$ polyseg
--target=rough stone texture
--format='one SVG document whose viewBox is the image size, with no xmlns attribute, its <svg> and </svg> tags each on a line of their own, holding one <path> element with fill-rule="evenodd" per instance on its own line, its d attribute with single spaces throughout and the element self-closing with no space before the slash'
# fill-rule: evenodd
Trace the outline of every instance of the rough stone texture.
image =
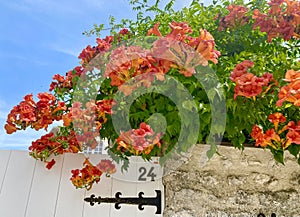
<svg viewBox="0 0 300 217">
<path fill-rule="evenodd" d="M 180 162 L 177 158 L 165 168 L 167 172 L 163 179 L 165 187 L 165 206 L 164 217 L 251 217 L 258 216 L 259 213 L 263 213 L 266 217 L 270 217 L 272 212 L 277 216 L 292 217 L 300 217 L 300 167 L 293 156 L 289 155 L 285 157 L 286 165 L 277 164 L 268 150 L 252 148 L 246 148 L 243 152 L 232 147 L 220 146 L 219 150 L 222 156 L 215 155 L 210 161 L 203 163 L 203 155 L 207 146 L 201 145 L 197 145 L 192 151 L 190 156 L 185 156 L 181 162 L 181 166 L 176 166 L 172 172 L 172 167 Z"/>
</svg>

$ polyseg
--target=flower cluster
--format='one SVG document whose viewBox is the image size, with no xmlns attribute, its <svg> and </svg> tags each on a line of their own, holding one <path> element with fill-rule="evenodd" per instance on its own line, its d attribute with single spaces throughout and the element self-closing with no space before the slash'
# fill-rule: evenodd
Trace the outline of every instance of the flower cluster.
<svg viewBox="0 0 300 217">
<path fill-rule="evenodd" d="M 110 175 L 115 173 L 116 171 L 115 165 L 113 164 L 111 160 L 101 160 L 96 166 L 102 173 L 106 173 L 107 176 L 111 176 Z"/>
<path fill-rule="evenodd" d="M 284 40 L 289 40 L 293 36 L 299 38 L 300 36 L 300 9 L 299 11 L 300 6 L 300 2 L 293 0 L 271 0 L 268 4 L 271 6 L 267 14 L 261 13 L 257 8 L 253 12 L 253 18 L 255 21 L 253 25 L 254 29 L 258 27 L 260 28 L 260 31 L 268 33 L 268 42 L 271 42 L 273 38 L 280 37 L 284 38 Z"/>
<path fill-rule="evenodd" d="M 300 145 L 300 122 L 299 120 L 297 124 L 293 121 L 290 121 L 286 126 L 284 129 L 285 130 L 289 130 L 286 136 L 287 140 L 289 143 L 293 143 L 299 145 Z"/>
<path fill-rule="evenodd" d="M 89 146 L 93 149 L 99 144 L 96 140 L 96 137 L 99 136 L 99 131 L 102 127 L 102 125 L 106 123 L 107 119 L 106 115 L 112 115 L 112 106 L 116 103 L 112 100 L 99 100 L 95 102 L 91 101 L 86 103 L 85 108 L 82 108 L 82 102 L 77 102 L 73 103 L 71 109 L 70 107 L 70 112 L 63 116 L 64 126 L 68 127 L 72 124 L 76 129 L 76 134 L 78 143 L 83 147 Z"/>
<path fill-rule="evenodd" d="M 109 50 L 111 47 L 115 39 L 116 40 L 119 42 L 123 39 L 121 38 L 130 38 L 130 32 L 126 29 L 121 29 L 119 33 L 114 37 L 115 36 L 106 36 L 104 39 L 96 38 L 97 46 L 93 46 L 93 47 L 89 45 L 79 54 L 78 58 L 81 59 L 81 64 L 84 68 L 85 67 L 89 64 L 91 60 L 97 56 L 98 54 L 103 53 Z"/>
<path fill-rule="evenodd" d="M 278 143 L 280 142 L 280 138 L 278 134 L 273 130 L 275 129 L 268 129 L 264 135 L 262 128 L 260 126 L 256 125 L 254 125 L 254 126 L 251 133 L 252 138 L 254 138 L 256 142 L 255 146 L 260 146 L 264 148 L 268 146 L 268 145 L 275 149 L 277 149 L 277 147 L 274 143 Z"/>
<path fill-rule="evenodd" d="M 282 106 L 283 102 L 287 101 L 295 105 L 296 106 L 300 106 L 300 71 L 288 70 L 286 73 L 285 77 L 285 81 L 289 83 L 281 88 L 279 94 L 278 92 L 278 97 L 279 99 L 276 104 L 278 106 Z"/>
<path fill-rule="evenodd" d="M 114 50 L 111 54 L 109 63 L 107 65 L 104 76 L 111 78 L 111 85 L 116 87 L 126 95 L 128 95 L 137 88 L 142 85 L 146 87 L 149 87 L 154 78 L 152 73 L 157 72 L 163 74 L 167 72 L 171 68 L 164 67 L 164 63 L 157 61 L 153 58 L 151 56 L 147 50 L 144 50 L 140 47 L 134 46 L 124 47 L 126 46 L 121 46 Z M 132 78 L 136 78 L 134 84 L 124 84 Z"/>
<path fill-rule="evenodd" d="M 55 92 L 59 94 L 67 91 L 72 89 L 76 84 L 76 77 L 80 77 L 84 72 L 83 68 L 81 66 L 77 66 L 72 70 L 67 72 L 65 77 L 61 75 L 57 74 L 53 76 L 53 80 L 55 80 L 50 84 L 50 88 L 49 91 L 51 91 L 55 90 Z"/>
<path fill-rule="evenodd" d="M 38 95 L 39 101 L 35 102 L 33 99 L 33 95 L 29 94 L 24 97 L 24 101 L 21 101 L 19 105 L 15 106 L 8 115 L 7 122 L 5 126 L 6 131 L 9 135 L 19 130 L 23 130 L 30 127 L 36 130 L 43 129 L 47 129 L 48 125 L 52 124 L 54 120 L 61 120 L 63 112 L 66 110 L 65 103 L 56 100 L 55 96 L 49 93 L 39 93 Z"/>
<path fill-rule="evenodd" d="M 248 8 L 238 5 L 230 5 L 226 7 L 229 12 L 229 14 L 225 16 L 220 18 L 220 24 L 218 28 L 219 31 L 221 31 L 228 28 L 231 29 L 233 29 L 237 27 L 240 27 L 248 23 L 249 19 L 249 17 L 245 14 L 248 12 Z"/>
<path fill-rule="evenodd" d="M 75 187 L 78 188 L 85 188 L 89 191 L 91 189 L 94 183 L 98 183 L 102 174 L 105 173 L 108 175 L 112 174 L 116 172 L 115 165 L 109 160 L 101 160 L 95 167 L 86 157 L 86 159 L 83 164 L 84 168 L 80 169 L 71 170 L 72 176 L 70 179 Z"/>
<path fill-rule="evenodd" d="M 189 45 L 185 47 L 181 47 L 176 54 L 175 56 L 174 52 L 172 56 L 170 52 L 167 52 L 168 56 L 168 59 L 172 58 L 176 59 L 176 55 L 182 55 L 190 54 L 184 51 L 188 50 L 190 53 L 189 47 L 193 48 L 202 58 L 202 62 L 196 63 L 204 66 L 208 65 L 208 61 L 210 61 L 217 65 L 217 60 L 220 55 L 219 51 L 215 50 L 215 44 L 213 36 L 205 29 L 199 29 L 199 37 L 193 37 L 188 34 L 193 32 L 186 22 L 178 22 L 172 21 L 174 22 L 170 23 L 171 32 L 167 34 L 162 39 L 155 42 L 154 46 L 155 48 L 153 52 L 154 56 L 157 56 L 156 53 L 160 53 L 160 54 L 164 53 L 169 50 L 170 46 L 170 41 L 182 42 L 182 45 Z M 155 36 L 163 37 L 158 28 L 160 23 L 157 23 L 153 28 L 148 31 L 148 35 L 154 34 Z M 189 65 L 185 60 L 182 65 Z"/>
<path fill-rule="evenodd" d="M 96 40 L 98 45 L 93 47 L 92 48 L 89 44 L 79 55 L 78 58 L 81 59 L 81 64 L 83 67 L 87 65 L 96 55 L 102 52 L 108 51 L 110 48 L 114 39 L 114 37 L 112 36 L 107 36 L 107 37 L 103 39 L 99 39 L 99 38 Z"/>
<path fill-rule="evenodd" d="M 58 155 L 69 152 L 73 153 L 77 153 L 82 151 L 82 146 L 79 145 L 77 141 L 75 132 L 71 131 L 67 135 L 63 135 L 59 132 L 55 133 L 51 132 L 32 142 L 32 144 L 29 148 L 30 153 L 29 154 L 36 159 L 38 159 L 47 163 L 46 167 L 48 168 L 46 169 L 51 169 L 54 164 L 55 164 L 55 160 L 53 159 L 50 161 L 48 160 L 50 156 L 54 155 Z"/>
<path fill-rule="evenodd" d="M 260 126 L 256 125 L 253 126 L 251 134 L 252 138 L 255 139 L 256 143 L 255 145 L 258 146 L 265 148 L 269 146 L 276 150 L 283 149 L 283 150 L 287 148 L 292 144 L 294 143 L 295 144 L 300 145 L 300 122 L 299 120 L 297 125 L 293 120 L 289 122 L 280 129 L 278 128 L 279 124 L 282 124 L 286 122 L 286 117 L 281 113 L 277 112 L 268 116 L 268 120 L 274 125 L 274 128 L 269 129 L 264 133 L 262 128 Z"/>
<path fill-rule="evenodd" d="M 142 121 L 139 128 L 137 129 L 133 129 L 126 132 L 122 132 L 117 140 L 118 148 L 121 152 L 128 152 L 134 155 L 149 154 L 155 146 L 160 147 L 161 143 L 160 138 L 162 135 L 161 133 L 155 134 L 150 126 L 143 122 Z"/>
<path fill-rule="evenodd" d="M 278 82 L 274 80 L 271 74 L 266 73 L 261 77 L 259 78 L 247 71 L 249 67 L 253 66 L 254 63 L 246 59 L 245 61 L 237 65 L 231 74 L 230 79 L 236 83 L 234 98 L 239 95 L 246 97 L 255 97 L 260 93 L 262 100 L 267 92 L 278 93 L 278 99 L 276 103 L 276 111 L 285 101 L 295 106 L 300 106 L 300 75 L 299 71 L 289 70 L 286 72 L 284 81 L 288 82 L 288 84 L 280 88 Z M 282 112 L 278 112 L 268 115 L 268 120 L 275 126 L 264 131 L 262 127 L 257 124 L 254 125 L 250 134 L 255 141 L 255 146 L 259 146 L 265 148 L 270 148 L 273 153 L 276 160 L 284 164 L 283 155 L 283 151 L 287 149 L 297 158 L 299 148 L 295 147 L 295 146 L 300 144 L 300 120 L 297 124 L 291 119 L 286 125 L 287 119 Z M 280 111 L 284 112 L 285 108 L 281 108 Z M 263 93 L 263 87 L 266 87 L 264 91 Z M 244 78 L 252 78 L 248 80 Z M 296 108 L 295 112 L 297 112 Z"/>
<path fill-rule="evenodd" d="M 248 60 L 244 60 L 244 61 L 236 65 L 235 69 L 231 72 L 230 78 L 232 81 L 236 83 L 236 85 L 234 89 L 234 99 L 238 96 L 243 96 L 248 98 L 257 96 L 258 95 L 262 93 L 263 89 L 263 87 L 268 87 L 270 82 L 274 81 L 273 76 L 273 75 L 269 73 L 265 73 L 261 76 L 263 77 L 258 77 L 252 73 L 248 72 L 247 73 L 248 68 L 254 65 L 254 63 Z"/>
<path fill-rule="evenodd" d="M 105 71 L 105 77 L 109 77 L 111 80 L 111 85 L 116 86 L 126 95 L 130 94 L 136 89 L 141 86 L 149 87 L 156 76 L 157 80 L 163 80 L 166 73 L 169 72 L 170 68 L 180 68 L 179 72 L 187 76 L 191 76 L 193 72 L 193 67 L 200 64 L 205 66 L 208 65 L 208 61 L 211 61 L 217 65 L 217 60 L 221 53 L 215 49 L 214 39 L 208 31 L 201 29 L 200 32 L 199 37 L 194 37 L 187 35 L 193 31 L 185 22 L 173 22 L 170 25 L 171 31 L 164 38 L 158 29 L 159 23 L 155 24 L 155 26 L 148 31 L 148 36 L 153 34 L 160 37 L 157 41 L 154 42 L 152 48 L 149 50 L 136 46 L 128 46 L 130 47 L 121 46 L 113 51 L 110 56 L 110 60 Z M 133 78 L 135 77 L 134 84 L 123 84 Z M 201 60 L 195 61 L 195 53 L 201 56 Z M 176 53 L 169 48 L 175 49 Z M 186 57 L 187 53 L 190 57 Z M 182 43 L 179 46 L 178 42 Z"/>
</svg>

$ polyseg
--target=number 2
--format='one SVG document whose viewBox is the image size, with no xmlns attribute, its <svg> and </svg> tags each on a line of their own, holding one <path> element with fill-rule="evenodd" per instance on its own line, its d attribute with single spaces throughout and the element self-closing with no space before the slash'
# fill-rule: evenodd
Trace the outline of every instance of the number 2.
<svg viewBox="0 0 300 217">
<path fill-rule="evenodd" d="M 140 167 L 139 169 L 140 175 L 138 179 L 138 181 L 146 181 L 148 176 L 149 177 L 151 178 L 151 181 L 155 181 L 155 179 L 154 179 L 157 175 L 152 171 L 154 171 L 154 167 L 151 167 L 146 177 L 145 176 L 147 172 L 147 169 L 144 167 Z"/>
</svg>

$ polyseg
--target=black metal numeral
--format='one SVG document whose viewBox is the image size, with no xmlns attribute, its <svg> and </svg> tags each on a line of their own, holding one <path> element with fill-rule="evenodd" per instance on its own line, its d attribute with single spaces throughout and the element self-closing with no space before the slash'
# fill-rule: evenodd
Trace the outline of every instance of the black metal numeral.
<svg viewBox="0 0 300 217">
<path fill-rule="evenodd" d="M 152 167 L 151 167 L 147 175 L 148 176 L 146 176 L 147 170 L 145 167 L 140 167 L 139 170 L 140 174 L 141 173 L 138 179 L 138 181 L 145 181 L 148 179 L 145 177 L 147 177 L 151 178 L 151 181 L 155 181 L 155 177 L 158 176 L 154 173 L 154 169 L 156 168 Z"/>
<path fill-rule="evenodd" d="M 157 176 L 156 175 L 153 171 L 154 171 L 154 167 L 151 167 L 147 175 L 147 177 L 150 177 L 151 179 L 151 181 L 155 181 L 155 179 L 153 179 Z"/>
<path fill-rule="evenodd" d="M 141 173 L 138 179 L 138 181 L 146 181 L 146 178 L 143 176 L 145 175 L 147 170 L 146 169 L 145 167 L 140 167 L 139 170 L 140 174 Z"/>
</svg>

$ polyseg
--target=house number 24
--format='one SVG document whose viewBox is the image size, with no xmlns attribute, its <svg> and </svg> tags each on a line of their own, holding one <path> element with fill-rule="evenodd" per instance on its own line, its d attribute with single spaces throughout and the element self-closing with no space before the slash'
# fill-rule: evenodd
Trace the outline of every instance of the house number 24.
<svg viewBox="0 0 300 217">
<path fill-rule="evenodd" d="M 138 181 L 147 181 L 147 178 L 150 178 L 151 181 L 155 181 L 155 177 L 157 176 L 154 172 L 154 167 L 150 167 L 150 169 L 148 169 L 145 167 L 140 167 L 139 170 L 140 176 L 139 174 Z"/>
</svg>

